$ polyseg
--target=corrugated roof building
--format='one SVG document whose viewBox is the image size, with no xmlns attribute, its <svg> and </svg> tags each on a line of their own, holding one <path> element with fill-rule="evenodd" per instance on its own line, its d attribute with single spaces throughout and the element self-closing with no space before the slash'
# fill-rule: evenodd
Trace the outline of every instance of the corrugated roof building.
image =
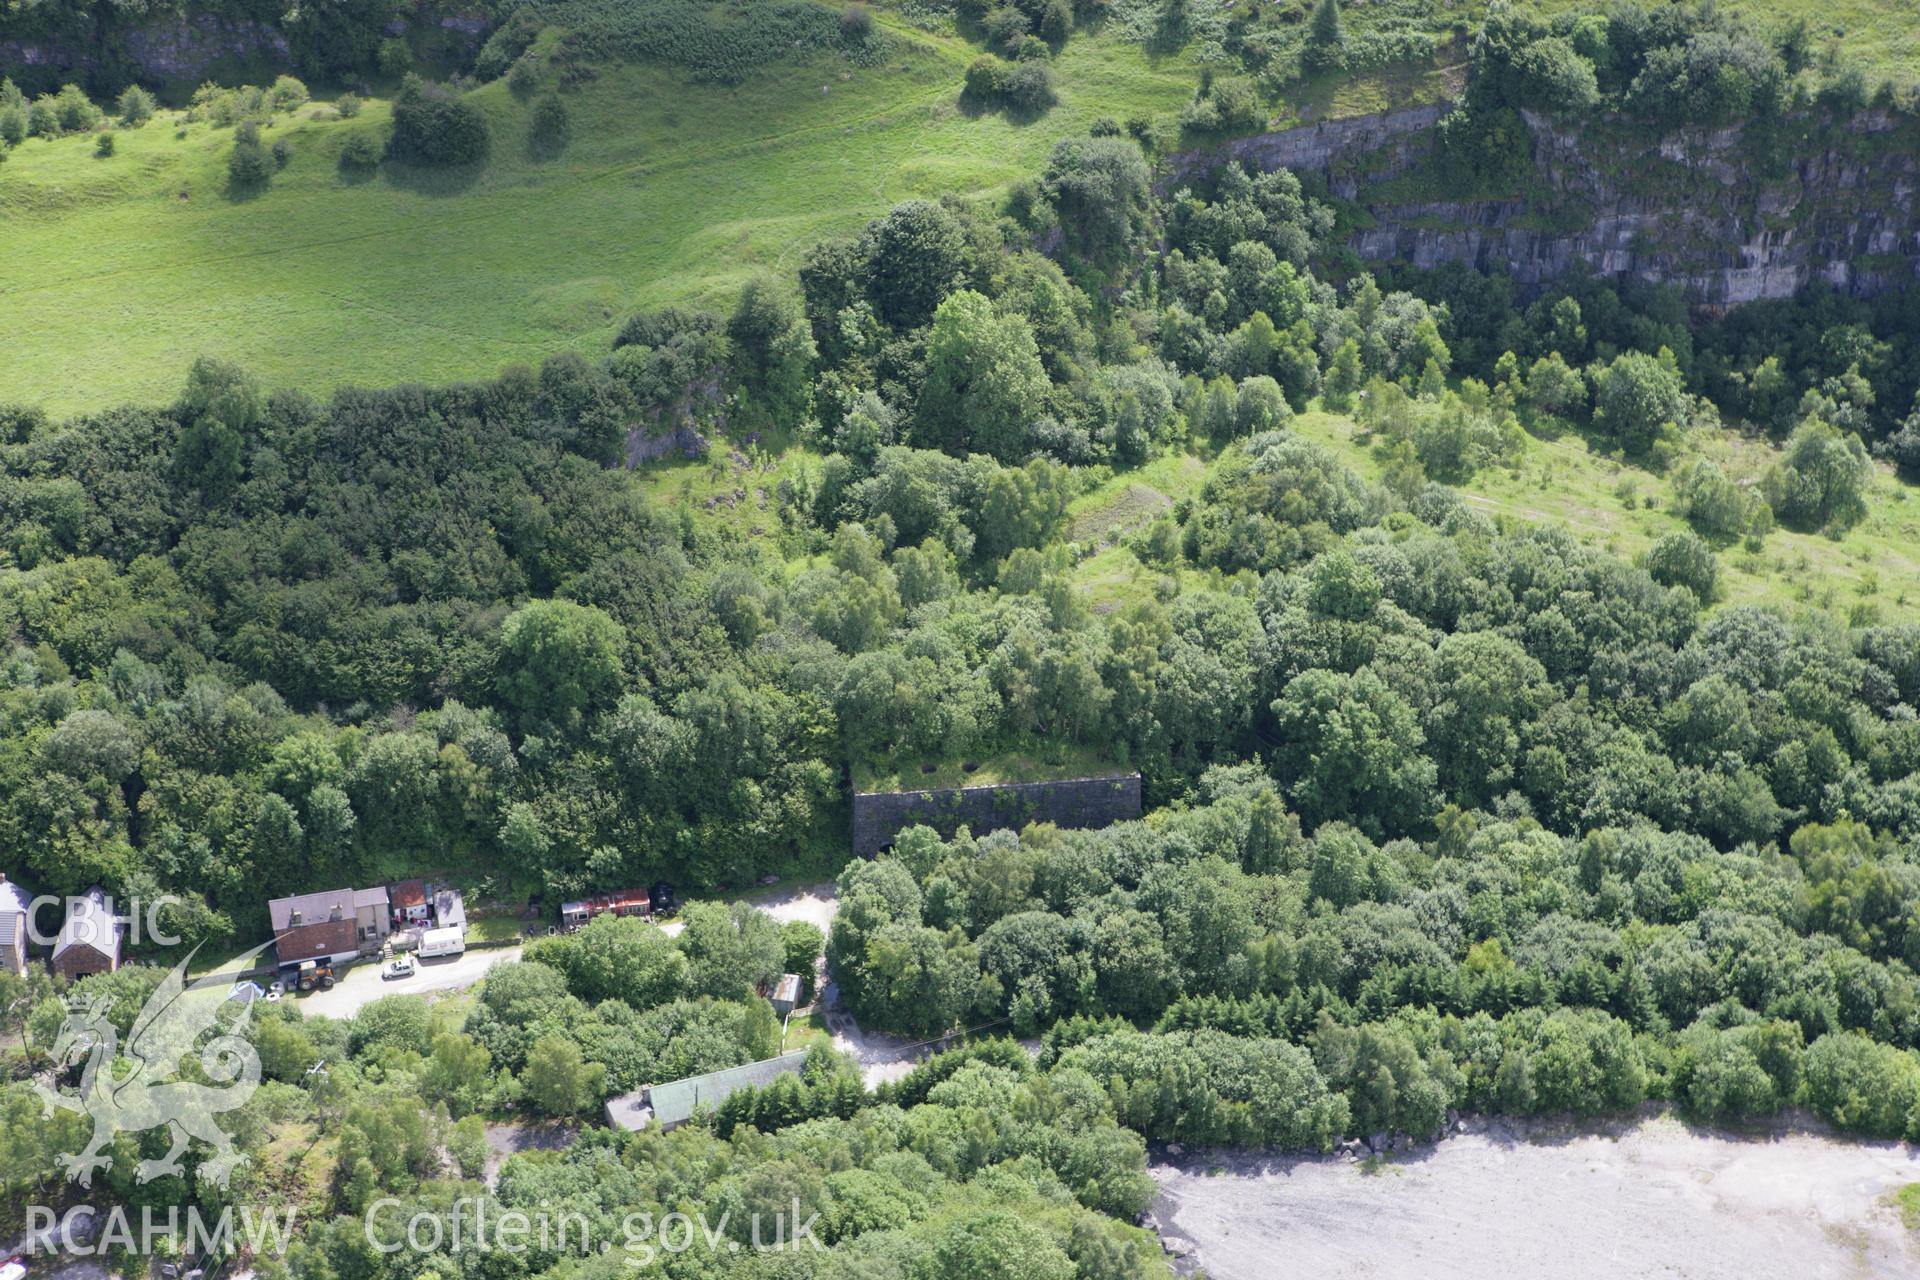
<svg viewBox="0 0 1920 1280">
<path fill-rule="evenodd" d="M 690 1118 L 698 1107 L 715 1107 L 737 1088 L 764 1086 L 783 1074 L 798 1074 L 806 1064 L 806 1050 L 796 1050 L 771 1058 L 676 1081 L 650 1086 L 609 1100 L 605 1109 L 610 1126 L 631 1130 L 643 1129 L 651 1121 L 664 1129 L 672 1129 Z"/>
</svg>

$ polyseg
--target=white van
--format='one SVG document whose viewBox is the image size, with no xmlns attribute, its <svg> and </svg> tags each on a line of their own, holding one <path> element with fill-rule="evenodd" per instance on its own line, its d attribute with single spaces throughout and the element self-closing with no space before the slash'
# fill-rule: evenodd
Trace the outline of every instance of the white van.
<svg viewBox="0 0 1920 1280">
<path fill-rule="evenodd" d="M 423 933 L 417 955 L 422 959 L 457 956 L 464 953 L 464 930 L 458 927 L 449 927 L 428 930 Z"/>
</svg>

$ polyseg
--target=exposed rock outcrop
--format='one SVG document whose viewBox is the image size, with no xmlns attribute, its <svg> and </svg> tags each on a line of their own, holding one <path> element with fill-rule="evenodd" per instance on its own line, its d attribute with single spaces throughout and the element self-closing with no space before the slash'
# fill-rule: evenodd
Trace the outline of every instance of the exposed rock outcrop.
<svg viewBox="0 0 1920 1280">
<path fill-rule="evenodd" d="M 688 459 L 698 459 L 704 457 L 709 446 L 709 440 L 691 425 L 683 423 L 660 431 L 652 431 L 636 426 L 628 431 L 624 444 L 624 454 L 627 467 L 637 467 L 676 452 Z"/>
<path fill-rule="evenodd" d="M 11 74 L 29 83 L 83 82 L 104 69 L 123 79 L 130 72 L 149 85 L 191 85 L 229 67 L 273 67 L 292 71 L 290 42 L 281 27 L 271 22 L 194 13 L 133 24 L 105 23 L 60 35 L 0 36 L 0 75 Z M 396 19 L 385 28 L 388 35 L 402 36 L 415 28 L 437 32 L 439 43 L 477 49 L 492 20 L 482 14 L 456 11 L 438 14 L 430 9 L 409 19 Z"/>
<path fill-rule="evenodd" d="M 1324 121 L 1283 131 L 1235 139 L 1210 150 L 1183 153 L 1174 157 L 1169 167 L 1176 178 L 1195 174 L 1217 163 L 1222 154 L 1270 170 L 1279 168 L 1329 170 L 1335 162 L 1365 155 L 1387 155 L 1401 171 L 1430 151 L 1431 130 L 1453 108 L 1451 103 L 1441 102 L 1380 113 Z"/>
<path fill-rule="evenodd" d="M 200 14 L 125 29 L 111 55 L 90 40 L 36 39 L 0 40 L 0 67 L 52 69 L 60 80 L 82 80 L 104 64 L 131 66 L 147 83 L 188 82 L 202 78 L 219 64 L 259 61 L 271 64 L 283 63 L 290 52 L 287 38 L 274 26 L 250 20 L 228 20 Z"/>
<path fill-rule="evenodd" d="M 286 37 L 276 28 L 250 21 L 230 23 L 202 16 L 165 24 L 131 29 L 126 36 L 126 51 L 145 76 L 158 80 L 197 78 L 221 60 L 260 58 L 276 61 L 285 60 L 290 49 Z"/>
<path fill-rule="evenodd" d="M 1524 195 L 1451 198 L 1431 166 L 1433 127 L 1448 108 L 1443 103 L 1236 140 L 1214 151 L 1177 156 L 1170 169 L 1176 182 L 1226 154 L 1264 166 L 1322 171 L 1333 193 L 1364 206 L 1370 223 L 1354 233 L 1350 244 L 1363 259 L 1431 267 L 1454 261 L 1511 274 L 1524 291 L 1582 266 L 1600 275 L 1680 285 L 1696 303 L 1713 309 L 1789 295 L 1817 278 L 1855 295 L 1868 296 L 1920 280 L 1920 121 L 1877 110 L 1840 123 L 1800 117 L 1774 126 L 1766 139 L 1753 127 L 1682 130 L 1655 141 L 1609 121 L 1578 127 L 1531 113 L 1533 178 Z"/>
</svg>

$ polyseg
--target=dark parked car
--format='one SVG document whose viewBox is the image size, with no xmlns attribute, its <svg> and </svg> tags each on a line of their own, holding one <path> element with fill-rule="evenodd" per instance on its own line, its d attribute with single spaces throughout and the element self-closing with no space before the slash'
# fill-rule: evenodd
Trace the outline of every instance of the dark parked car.
<svg viewBox="0 0 1920 1280">
<path fill-rule="evenodd" d="M 673 887 L 670 883 L 662 881 L 655 884 L 650 888 L 651 909 L 654 916 L 669 916 L 675 913 L 678 903 Z"/>
</svg>

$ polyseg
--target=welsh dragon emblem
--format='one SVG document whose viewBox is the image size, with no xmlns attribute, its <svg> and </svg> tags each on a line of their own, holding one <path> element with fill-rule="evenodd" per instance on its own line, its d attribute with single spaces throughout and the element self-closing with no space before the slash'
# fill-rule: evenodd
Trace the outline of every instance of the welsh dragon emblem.
<svg viewBox="0 0 1920 1280">
<path fill-rule="evenodd" d="M 139 1183 L 182 1172 L 181 1158 L 194 1137 L 213 1148 L 213 1155 L 199 1166 L 202 1179 L 224 1189 L 234 1169 L 247 1160 L 213 1117 L 244 1105 L 257 1088 L 261 1067 L 255 1047 L 243 1034 L 251 1018 L 251 1006 L 230 1001 L 232 976 L 207 976 L 189 985 L 185 975 L 193 951 L 166 976 L 145 1004 L 121 1047 L 103 994 L 81 991 L 74 997 L 52 1053 L 57 1073 L 84 1059 L 77 1096 L 36 1082 L 35 1087 L 49 1116 L 56 1107 L 83 1113 L 94 1122 L 91 1138 L 84 1150 L 58 1157 L 70 1180 L 89 1187 L 94 1172 L 112 1163 L 106 1151 L 115 1134 L 170 1127 L 173 1141 L 164 1157 L 140 1161 L 135 1172 Z M 195 1057 L 198 1070 L 182 1078 L 182 1060 Z M 265 944 L 239 958 L 243 968 Z"/>
</svg>

